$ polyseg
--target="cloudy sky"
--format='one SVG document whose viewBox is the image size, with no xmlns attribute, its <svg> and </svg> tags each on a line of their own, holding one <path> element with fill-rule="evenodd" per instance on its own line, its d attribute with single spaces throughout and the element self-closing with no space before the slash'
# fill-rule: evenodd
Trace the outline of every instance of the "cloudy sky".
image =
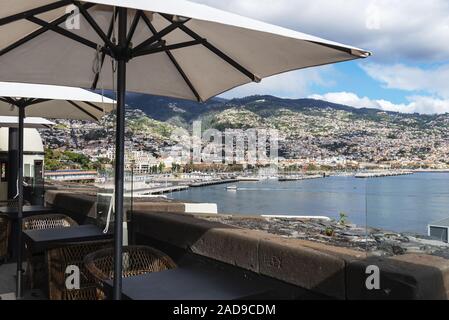
<svg viewBox="0 0 449 320">
<path fill-rule="evenodd" d="M 445 0 L 262 0 L 194 0 L 194 1 L 310 34 L 372 51 L 374 55 L 367 59 L 298 71 L 266 79 L 260 84 L 251 84 L 231 91 L 225 94 L 226 98 L 258 94 L 270 94 L 282 97 L 297 98 L 310 97 L 358 107 L 371 107 L 402 112 L 441 113 L 449 112 L 449 1 Z"/>
</svg>

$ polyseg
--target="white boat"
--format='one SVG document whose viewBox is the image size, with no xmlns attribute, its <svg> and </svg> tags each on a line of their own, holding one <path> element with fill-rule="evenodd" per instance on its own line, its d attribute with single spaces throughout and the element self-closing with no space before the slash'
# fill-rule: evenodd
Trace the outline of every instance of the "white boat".
<svg viewBox="0 0 449 320">
<path fill-rule="evenodd" d="M 237 186 L 235 185 L 231 185 L 233 186 L 227 186 L 226 189 L 230 191 L 237 191 Z"/>
</svg>

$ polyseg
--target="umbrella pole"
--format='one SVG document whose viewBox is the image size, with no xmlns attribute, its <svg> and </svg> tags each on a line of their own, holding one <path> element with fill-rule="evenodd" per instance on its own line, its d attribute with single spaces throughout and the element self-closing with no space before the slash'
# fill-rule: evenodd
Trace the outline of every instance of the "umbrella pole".
<svg viewBox="0 0 449 320">
<path fill-rule="evenodd" d="M 125 107 L 126 85 L 126 59 L 125 54 L 127 43 L 127 8 L 118 8 L 119 12 L 118 41 L 118 46 L 121 51 L 117 58 L 117 107 L 116 130 L 116 155 L 115 178 L 115 221 L 114 230 L 115 234 L 114 255 L 114 279 L 113 300 L 121 300 L 122 278 L 122 256 L 123 234 L 124 180 L 125 124 Z"/>
<path fill-rule="evenodd" d="M 24 142 L 24 126 L 25 110 L 25 106 L 22 105 L 18 107 L 19 111 L 19 123 L 18 134 L 19 138 L 18 155 L 18 194 L 17 235 L 17 261 L 16 296 L 19 300 L 23 296 L 22 287 L 22 277 L 23 273 L 22 266 L 23 244 L 22 229 L 23 207 L 23 201 L 24 197 L 23 192 L 23 164 Z"/>
</svg>

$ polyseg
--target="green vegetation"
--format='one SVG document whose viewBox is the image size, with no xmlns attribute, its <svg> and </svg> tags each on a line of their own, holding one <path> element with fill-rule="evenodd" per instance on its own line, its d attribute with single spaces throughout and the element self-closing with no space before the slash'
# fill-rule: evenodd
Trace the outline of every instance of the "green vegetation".
<svg viewBox="0 0 449 320">
<path fill-rule="evenodd" d="M 260 127 L 264 122 L 260 116 L 255 113 L 245 109 L 241 108 L 233 108 L 224 111 L 218 114 L 214 118 L 211 123 L 215 128 L 219 130 L 232 129 L 244 129 Z"/>
<path fill-rule="evenodd" d="M 343 212 L 341 212 L 339 213 L 339 217 L 338 224 L 341 225 L 346 225 L 348 221 L 348 215 Z"/>
<path fill-rule="evenodd" d="M 157 121 L 147 117 L 141 117 L 129 120 L 127 124 L 129 130 L 135 133 L 144 134 L 158 137 L 159 138 L 169 138 L 174 129 L 174 126 L 170 124 Z"/>
<path fill-rule="evenodd" d="M 327 227 L 325 230 L 325 232 L 326 236 L 331 237 L 334 235 L 334 229 L 330 227 Z"/>
<path fill-rule="evenodd" d="M 70 151 L 53 150 L 46 147 L 45 152 L 45 170 L 51 171 L 67 169 L 98 170 L 102 170 L 106 164 L 110 164 L 109 159 L 105 158 L 100 158 L 96 161 L 92 162 L 89 157 L 81 153 Z"/>
</svg>

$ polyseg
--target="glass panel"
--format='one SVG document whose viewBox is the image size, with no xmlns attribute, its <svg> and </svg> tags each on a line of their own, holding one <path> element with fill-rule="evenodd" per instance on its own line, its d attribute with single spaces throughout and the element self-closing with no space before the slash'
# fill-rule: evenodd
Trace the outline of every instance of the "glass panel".
<svg viewBox="0 0 449 320">
<path fill-rule="evenodd" d="M 107 230 L 113 231 L 114 211 L 114 169 L 112 165 L 108 165 L 98 171 L 99 178 L 97 179 L 96 186 L 98 187 L 97 200 L 97 224 Z"/>
<path fill-rule="evenodd" d="M 438 229 L 433 230 L 432 226 L 444 228 L 449 219 L 449 213 L 447 209 L 449 205 L 449 173 L 423 172 L 418 172 L 411 174 L 407 172 L 396 172 L 394 176 L 372 178 L 367 180 L 367 220 L 370 227 L 370 233 L 373 239 L 377 240 L 376 254 L 389 255 L 395 255 L 407 253 L 432 254 L 437 253 L 442 249 L 441 244 L 432 240 L 441 240 L 445 233 Z"/>
<path fill-rule="evenodd" d="M 106 121 L 102 122 L 104 132 L 103 135 L 105 143 L 98 148 L 101 154 L 97 154 L 97 177 L 95 185 L 98 189 L 97 194 L 97 224 L 105 230 L 103 231 L 113 232 L 114 228 L 114 210 L 115 166 L 115 128 L 116 118 L 114 113 L 106 116 Z"/>
<path fill-rule="evenodd" d="M 7 163 L 5 162 L 0 162 L 0 181 L 5 182 L 7 182 Z"/>
<path fill-rule="evenodd" d="M 30 169 L 32 178 L 30 179 L 33 187 L 33 198 L 32 202 L 33 204 L 42 205 L 44 204 L 44 195 L 45 185 L 43 175 L 43 164 L 44 166 L 43 160 L 34 160 L 34 165 L 32 165 Z"/>
<path fill-rule="evenodd" d="M 31 177 L 31 165 L 29 164 L 25 164 L 24 167 L 24 177 Z"/>
<path fill-rule="evenodd" d="M 113 232 L 115 210 L 114 206 L 115 198 L 115 137 L 115 116 L 109 115 L 111 126 L 108 131 L 109 147 L 107 151 L 99 159 L 103 164 L 98 170 L 98 178 L 95 185 L 98 187 L 97 202 L 97 223 L 106 231 Z M 129 153 L 132 149 L 128 138 L 125 139 L 125 157 L 124 210 L 124 226 L 123 241 L 124 245 L 128 245 L 127 220 L 128 216 L 127 213 L 131 208 L 131 196 L 132 192 L 131 175 L 128 164 L 129 164 Z M 125 121 L 125 127 L 126 129 L 129 125 L 128 115 Z"/>
<path fill-rule="evenodd" d="M 387 267 L 389 272 L 388 279 L 379 281 L 385 285 L 379 288 L 385 292 L 383 297 L 390 297 L 406 298 L 403 294 L 411 294 L 409 289 L 404 289 L 405 286 L 420 288 L 431 282 L 432 286 L 427 294 L 438 296 L 438 290 L 444 285 L 442 275 L 439 270 L 443 264 L 442 258 L 449 258 L 449 247 L 447 240 L 449 225 L 449 172 L 410 172 L 403 170 L 386 171 L 369 173 L 373 178 L 366 179 L 367 189 L 367 213 L 369 256 L 381 257 L 381 259 L 374 260 L 380 271 L 380 275 L 385 278 L 387 274 L 382 272 Z M 428 278 L 423 280 L 422 276 L 425 272 Z"/>
</svg>

